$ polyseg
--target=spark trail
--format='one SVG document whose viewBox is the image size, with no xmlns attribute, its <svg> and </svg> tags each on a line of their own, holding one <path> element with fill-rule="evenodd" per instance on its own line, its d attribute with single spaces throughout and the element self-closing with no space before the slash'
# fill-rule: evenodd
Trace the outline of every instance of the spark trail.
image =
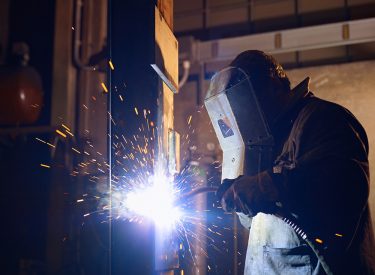
<svg viewBox="0 0 375 275">
<path fill-rule="evenodd" d="M 228 253 L 228 240 L 222 237 L 231 230 L 231 221 L 223 223 L 229 216 L 223 213 L 219 204 L 215 202 L 205 209 L 197 210 L 194 198 L 187 196 L 182 200 L 185 194 L 191 194 L 206 181 L 209 186 L 212 178 L 204 179 L 200 166 L 188 165 L 175 177 L 168 175 L 167 171 L 159 168 L 158 162 L 166 163 L 165 159 L 156 160 L 155 143 L 162 142 L 157 137 L 158 130 L 156 124 L 152 119 L 152 114 L 150 110 L 142 109 L 138 106 L 132 106 L 134 116 L 131 120 L 136 120 L 138 124 L 138 130 L 131 135 L 120 134 L 116 132 L 112 133 L 112 167 L 108 162 L 104 152 L 97 151 L 94 143 L 88 139 L 80 143 L 75 140 L 77 136 L 72 133 L 71 128 L 62 121 L 61 126 L 55 132 L 56 137 L 69 144 L 71 154 L 75 156 L 78 161 L 71 173 L 72 177 L 87 177 L 89 182 L 94 184 L 92 188 L 75 198 L 75 204 L 88 210 L 83 213 L 83 220 L 100 216 L 103 223 L 109 220 L 125 220 L 129 222 L 142 223 L 146 220 L 152 220 L 156 225 L 171 228 L 177 235 L 181 244 L 180 249 L 187 252 L 182 255 L 188 257 L 194 264 L 198 254 L 209 258 L 208 248 L 213 249 L 221 254 Z M 197 120 L 193 114 L 186 117 L 188 133 L 181 136 L 182 146 L 190 145 L 190 138 L 196 133 L 192 123 Z M 112 115 L 108 112 L 108 118 L 113 127 L 121 127 L 119 121 L 115 121 Z M 116 97 L 123 105 L 126 101 L 126 97 L 115 89 Z M 108 190 L 108 172 L 112 168 L 111 190 Z M 55 145 L 37 138 L 36 140 L 55 149 Z M 212 164 L 213 169 L 220 169 L 219 163 L 215 160 Z M 54 164 L 40 164 L 44 168 L 54 168 Z M 82 110 L 91 111 L 87 105 L 82 105 Z M 85 133 L 89 134 L 94 129 L 85 129 Z M 186 150 L 181 157 L 188 158 Z M 213 266 L 208 266 L 208 271 L 213 270 Z M 97 97 L 92 97 L 92 101 L 97 101 Z M 195 160 L 200 161 L 199 155 Z M 198 115 L 203 107 L 197 111 Z"/>
</svg>

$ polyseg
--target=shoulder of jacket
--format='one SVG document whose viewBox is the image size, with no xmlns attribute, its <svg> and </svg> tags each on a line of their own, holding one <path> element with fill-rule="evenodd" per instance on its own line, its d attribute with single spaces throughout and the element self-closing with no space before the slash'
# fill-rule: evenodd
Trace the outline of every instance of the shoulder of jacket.
<svg viewBox="0 0 375 275">
<path fill-rule="evenodd" d="M 306 100 L 308 101 L 302 109 L 298 115 L 305 119 L 310 118 L 323 119 L 326 121 L 332 118 L 337 119 L 347 119 L 352 118 L 356 119 L 352 113 L 347 109 L 339 104 L 335 103 L 317 97 L 313 97 Z"/>
<path fill-rule="evenodd" d="M 335 131 L 339 125 L 346 125 L 350 127 L 352 132 L 353 131 L 358 134 L 358 137 L 362 139 L 368 148 L 368 140 L 366 132 L 364 128 L 358 119 L 346 108 L 336 103 L 332 102 L 316 97 L 311 97 L 308 101 L 297 117 L 299 128 L 302 127 L 308 123 L 311 125 L 315 125 L 321 128 L 325 128 L 330 131 Z"/>
</svg>

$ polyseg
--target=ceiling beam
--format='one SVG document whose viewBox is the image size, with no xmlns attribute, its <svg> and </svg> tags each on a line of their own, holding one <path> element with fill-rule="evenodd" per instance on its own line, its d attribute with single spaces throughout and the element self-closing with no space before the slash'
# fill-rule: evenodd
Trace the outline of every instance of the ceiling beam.
<svg viewBox="0 0 375 275">
<path fill-rule="evenodd" d="M 191 48 L 195 51 L 192 55 L 196 61 L 203 63 L 230 60 L 245 50 L 256 49 L 264 51 L 271 54 L 283 53 L 340 46 L 364 43 L 375 41 L 375 18 L 368 18 L 370 19 L 355 20 L 309 27 L 305 27 L 293 29 L 250 35 L 206 41 L 200 41 L 196 40 Z"/>
</svg>

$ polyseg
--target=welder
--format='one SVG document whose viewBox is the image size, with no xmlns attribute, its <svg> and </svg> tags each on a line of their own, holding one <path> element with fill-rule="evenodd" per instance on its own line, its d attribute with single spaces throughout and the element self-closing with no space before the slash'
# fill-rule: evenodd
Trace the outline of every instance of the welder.
<svg viewBox="0 0 375 275">
<path fill-rule="evenodd" d="M 373 232 L 368 204 L 369 186 L 368 140 L 364 129 L 355 117 L 344 107 L 318 98 L 308 89 L 309 77 L 292 89 L 287 76 L 281 65 L 271 56 L 257 50 L 250 50 L 242 53 L 233 60 L 228 67 L 219 72 L 212 78 L 205 104 L 224 154 L 223 159 L 223 181 L 217 193 L 224 211 L 237 211 L 243 226 L 250 229 L 244 274 L 375 274 L 375 250 Z M 303 241 L 306 235 L 313 236 L 312 242 L 319 247 L 319 254 Z M 287 223 L 281 217 L 288 215 L 297 223 L 299 227 Z M 323 255 L 320 259 L 317 254 Z"/>
</svg>

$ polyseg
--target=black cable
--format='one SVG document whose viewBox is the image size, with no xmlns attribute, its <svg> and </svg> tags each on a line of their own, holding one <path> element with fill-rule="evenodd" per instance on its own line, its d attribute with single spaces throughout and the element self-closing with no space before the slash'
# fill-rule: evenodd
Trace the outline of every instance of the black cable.
<svg viewBox="0 0 375 275">
<path fill-rule="evenodd" d="M 327 275 L 332 275 L 333 273 L 330 268 L 328 264 L 325 260 L 323 255 L 321 254 L 319 250 L 313 242 L 308 238 L 308 234 L 306 234 L 304 230 L 295 223 L 294 218 L 290 217 L 286 217 L 275 215 L 280 218 L 291 227 L 296 233 L 296 234 L 300 236 L 312 250 L 320 262 L 324 270 Z"/>
<path fill-rule="evenodd" d="M 331 275 L 333 274 L 328 264 L 325 260 L 323 255 L 322 255 L 314 244 L 309 238 L 308 240 L 308 236 L 302 228 L 296 224 L 295 220 L 292 215 L 277 215 L 275 214 L 276 217 L 280 218 L 286 223 L 290 226 L 291 226 L 295 233 L 301 237 L 312 250 L 320 262 L 323 268 L 327 275 Z M 259 152 L 258 163 L 258 184 L 259 182 L 259 178 L 261 167 L 262 156 L 261 152 Z M 282 210 L 282 208 L 277 205 L 278 209 Z"/>
<path fill-rule="evenodd" d="M 328 264 L 325 260 L 323 255 L 321 254 L 319 250 L 314 244 L 308 237 L 308 236 L 302 228 L 298 226 L 294 219 L 291 215 L 287 215 L 275 214 L 275 216 L 281 219 L 286 223 L 294 230 L 297 235 L 301 237 L 312 250 L 320 262 L 324 270 L 327 275 L 331 275 L 333 274 Z M 201 187 L 191 190 L 191 191 L 180 196 L 175 202 L 177 204 L 181 203 L 190 198 L 202 193 L 216 192 L 218 189 L 218 187 L 213 187 L 205 186 Z M 258 158 L 261 159 L 261 157 Z"/>
</svg>

